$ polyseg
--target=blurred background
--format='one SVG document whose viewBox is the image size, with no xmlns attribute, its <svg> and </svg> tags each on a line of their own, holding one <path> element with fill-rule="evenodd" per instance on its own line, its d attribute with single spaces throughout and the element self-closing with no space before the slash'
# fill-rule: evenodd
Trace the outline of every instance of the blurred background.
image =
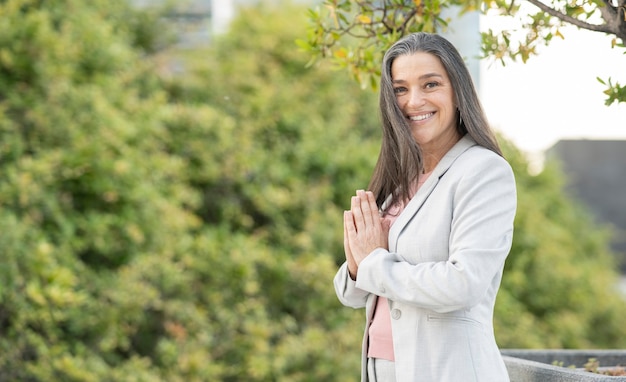
<svg viewBox="0 0 626 382">
<path fill-rule="evenodd" d="M 202 1 L 172 2 L 140 0 L 49 1 L 17 0 L 0 3 L 0 290 L 0 381 L 340 381 L 358 380 L 363 314 L 339 305 L 331 281 L 343 257 L 341 217 L 354 190 L 367 185 L 380 145 L 376 94 L 327 60 L 315 60 L 295 42 L 310 33 L 312 1 Z M 501 348 L 626 348 L 626 292 L 619 287 L 624 267 L 624 198 L 619 190 L 624 149 L 624 104 L 603 105 L 602 88 L 594 78 L 621 75 L 624 56 L 595 42 L 586 47 L 587 36 L 568 30 L 562 43 L 557 41 L 525 64 L 499 65 L 477 60 L 476 78 L 487 111 L 517 177 L 519 201 L 514 240 L 495 310 L 496 337 Z M 479 29 L 498 21 L 470 15 Z M 471 62 L 476 46 L 471 40 L 462 51 Z"/>
</svg>

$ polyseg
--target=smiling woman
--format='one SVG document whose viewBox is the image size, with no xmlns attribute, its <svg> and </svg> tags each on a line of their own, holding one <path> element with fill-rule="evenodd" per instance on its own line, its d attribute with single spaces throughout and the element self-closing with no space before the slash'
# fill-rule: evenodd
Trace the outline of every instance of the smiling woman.
<svg viewBox="0 0 626 382">
<path fill-rule="evenodd" d="M 379 98 L 383 135 L 380 154 L 368 191 L 358 190 L 351 200 L 350 210 L 344 212 L 344 249 L 346 260 L 337 273 L 334 282 L 337 296 L 344 305 L 355 308 L 365 308 L 367 321 L 362 348 L 362 381 L 500 381 L 510 380 L 495 340 L 492 321 L 495 298 L 500 285 L 505 260 L 511 247 L 516 203 L 516 189 L 512 169 L 502 156 L 497 142 L 487 123 L 467 68 L 455 47 L 438 34 L 416 33 L 399 40 L 386 52 L 383 63 Z"/>
</svg>

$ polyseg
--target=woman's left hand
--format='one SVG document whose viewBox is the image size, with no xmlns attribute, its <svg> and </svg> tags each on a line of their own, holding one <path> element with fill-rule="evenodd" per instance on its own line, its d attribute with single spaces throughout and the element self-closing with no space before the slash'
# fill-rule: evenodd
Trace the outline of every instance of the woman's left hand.
<svg viewBox="0 0 626 382">
<path fill-rule="evenodd" d="M 346 231 L 348 244 L 353 257 L 357 265 L 373 251 L 378 248 L 388 249 L 388 237 L 389 225 L 384 223 L 379 213 L 373 193 L 370 191 L 357 190 L 356 196 L 352 196 L 351 205 L 351 210 L 347 212 L 346 221 Z"/>
</svg>

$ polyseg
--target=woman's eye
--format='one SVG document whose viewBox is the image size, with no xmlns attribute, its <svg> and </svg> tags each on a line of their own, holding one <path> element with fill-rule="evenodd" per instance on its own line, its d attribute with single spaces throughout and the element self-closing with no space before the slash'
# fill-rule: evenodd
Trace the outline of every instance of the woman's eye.
<svg viewBox="0 0 626 382">
<path fill-rule="evenodd" d="M 406 88 L 402 87 L 398 87 L 394 88 L 394 94 L 399 94 L 405 92 L 406 90 Z"/>
<path fill-rule="evenodd" d="M 425 88 L 430 89 L 432 89 L 438 86 L 440 84 L 437 82 L 429 82 L 425 84 Z"/>
</svg>

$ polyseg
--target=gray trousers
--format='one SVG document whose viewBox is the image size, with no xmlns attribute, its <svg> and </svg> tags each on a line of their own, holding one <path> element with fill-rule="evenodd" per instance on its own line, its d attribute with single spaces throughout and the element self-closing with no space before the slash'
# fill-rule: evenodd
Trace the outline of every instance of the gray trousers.
<svg viewBox="0 0 626 382">
<path fill-rule="evenodd" d="M 395 366 L 394 362 L 388 360 L 375 358 L 368 358 L 367 366 L 368 380 L 370 382 L 396 382 L 395 370 Z"/>
</svg>

